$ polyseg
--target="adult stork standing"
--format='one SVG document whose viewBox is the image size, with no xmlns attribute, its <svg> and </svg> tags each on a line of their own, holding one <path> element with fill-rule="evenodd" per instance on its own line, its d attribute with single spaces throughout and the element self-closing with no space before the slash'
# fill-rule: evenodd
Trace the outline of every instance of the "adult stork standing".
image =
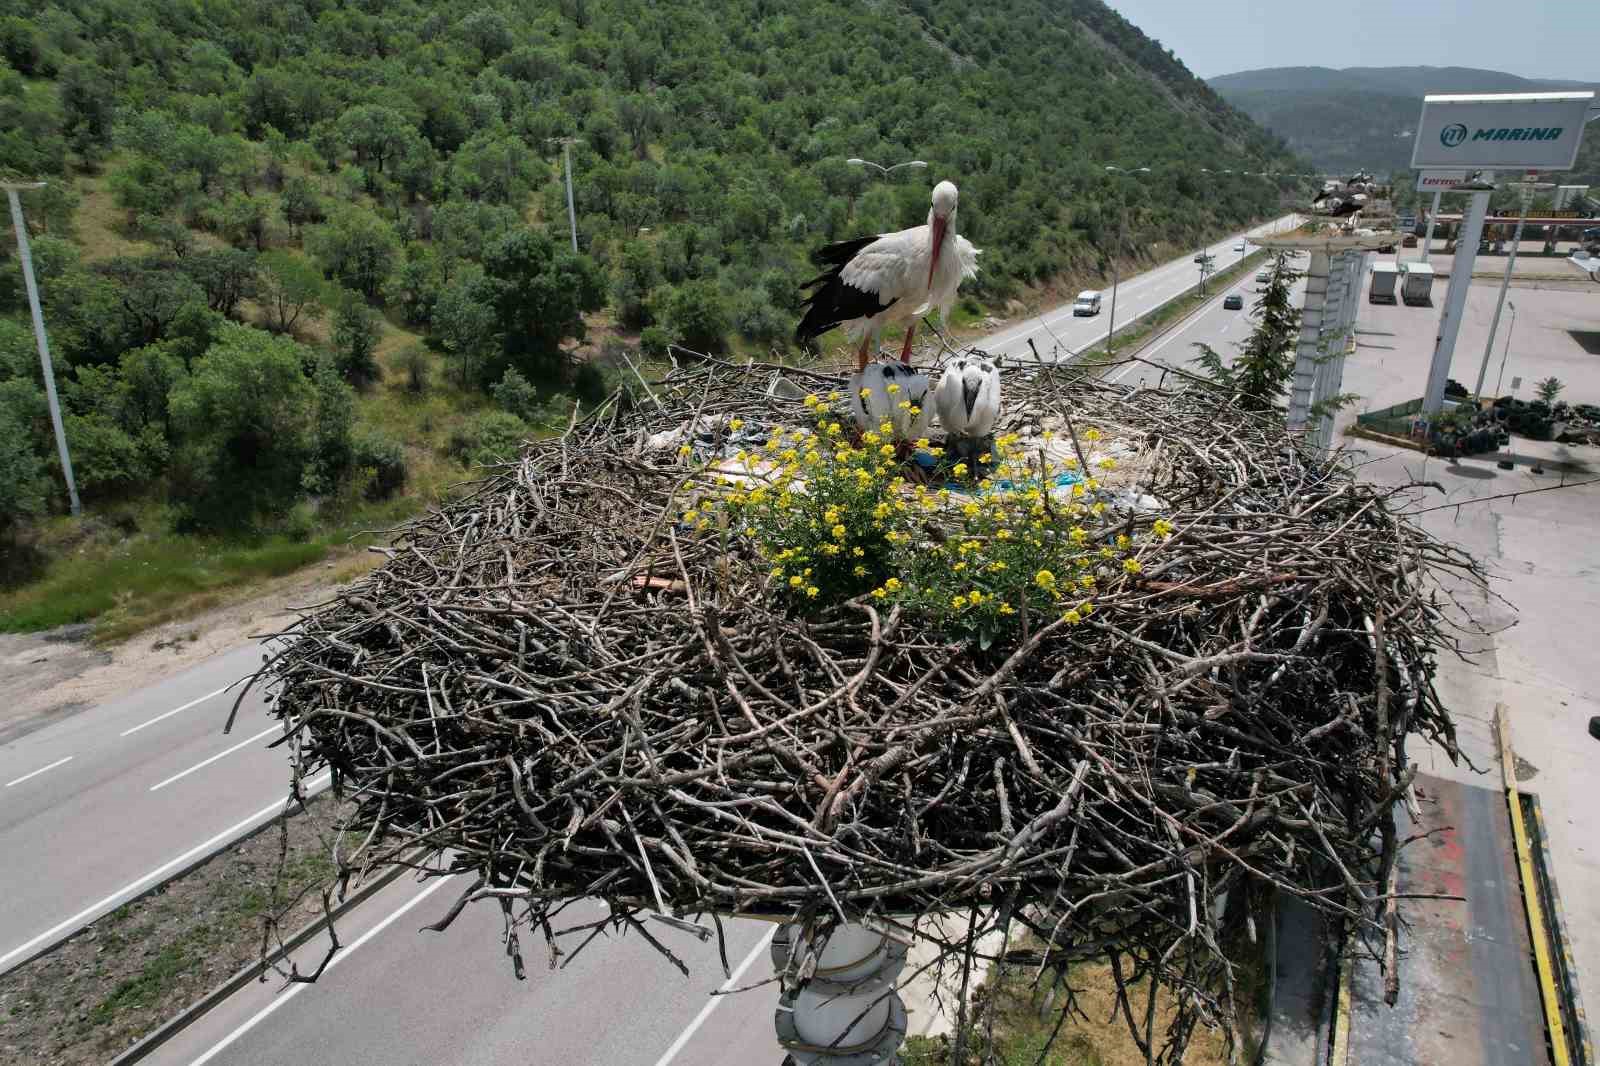
<svg viewBox="0 0 1600 1066">
<path fill-rule="evenodd" d="M 895 232 L 861 237 L 824 246 L 813 254 L 813 260 L 824 271 L 801 287 L 810 291 L 805 301 L 806 311 L 794 334 L 798 344 L 806 345 L 837 325 L 848 324 L 851 334 L 861 339 L 857 366 L 864 371 L 871 351 L 889 321 L 908 321 L 900 359 L 909 366 L 917 318 L 936 307 L 946 322 L 961 281 L 976 275 L 979 250 L 955 231 L 958 189 L 951 181 L 941 181 L 934 187 L 927 224 Z"/>
</svg>

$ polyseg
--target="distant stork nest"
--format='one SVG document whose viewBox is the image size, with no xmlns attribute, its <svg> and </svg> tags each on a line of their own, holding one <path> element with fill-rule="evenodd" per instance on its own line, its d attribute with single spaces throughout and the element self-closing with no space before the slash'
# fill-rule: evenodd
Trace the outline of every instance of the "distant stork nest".
<svg viewBox="0 0 1600 1066">
<path fill-rule="evenodd" d="M 565 901 L 594 896 L 681 966 L 659 934 L 697 915 L 760 915 L 821 924 L 866 918 L 908 929 L 916 915 L 971 910 L 1032 931 L 1028 958 L 1040 965 L 1109 957 L 1120 981 L 1149 976 L 1178 993 L 1179 1015 L 1165 1052 L 1179 1055 L 1194 1022 L 1229 1025 L 1238 929 L 1266 890 L 1298 895 L 1335 923 L 1393 939 L 1394 812 L 1415 774 L 1405 746 L 1417 734 L 1458 756 L 1450 717 L 1432 686 L 1435 655 L 1456 649 L 1449 589 L 1481 580 L 1472 561 L 1408 522 L 1391 494 L 1300 448 L 1275 418 L 1247 414 L 1210 386 L 1129 390 L 1040 365 L 1007 370 L 1001 432 L 1027 432 L 1051 416 L 1135 446 L 1140 480 L 1096 520 L 1114 534 L 1132 500 L 1155 498 L 1177 534 L 1144 550 L 1144 570 L 1100 591 L 1098 611 L 1080 624 L 1042 623 L 1021 643 L 986 649 L 944 638 L 914 615 L 865 597 L 802 620 L 779 607 L 762 560 L 677 521 L 686 468 L 675 447 L 651 447 L 652 437 L 739 420 L 769 427 L 804 424 L 803 393 L 844 387 L 838 375 L 706 360 L 616 395 L 561 437 L 535 442 L 465 498 L 400 530 L 384 566 L 298 623 L 266 669 L 300 780 L 329 766 L 337 789 L 357 799 L 358 846 L 336 856 L 346 876 L 432 852 L 431 872 L 468 872 L 475 880 L 441 926 L 471 900 L 494 899 L 505 911 L 514 956 L 518 928 L 542 930 Z"/>
</svg>

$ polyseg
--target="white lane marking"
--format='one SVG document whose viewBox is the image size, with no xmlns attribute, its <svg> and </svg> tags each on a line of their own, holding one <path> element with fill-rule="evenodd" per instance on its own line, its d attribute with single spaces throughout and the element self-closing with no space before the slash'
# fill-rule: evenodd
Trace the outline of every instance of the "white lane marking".
<svg viewBox="0 0 1600 1066">
<path fill-rule="evenodd" d="M 230 686 L 223 687 L 188 702 L 176 708 L 166 712 L 121 733 L 120 737 L 126 737 L 147 727 L 195 706 L 227 691 Z"/>
<path fill-rule="evenodd" d="M 989 336 L 985 342 L 993 348 L 1002 350 L 1037 334 L 1047 327 L 1054 327 L 1073 319 L 1070 302 L 1050 310 L 1041 312 L 1033 318 Z M 1132 278 L 1118 287 L 1125 294 L 1156 282 L 1176 280 L 1176 276 L 1186 265 L 1180 260 L 1159 265 Z M 1278 219 L 1227 239 L 1217 246 L 1218 252 L 1237 241 L 1239 237 L 1271 232 L 1285 219 Z M 1142 311 L 1133 312 L 1134 319 L 1175 298 L 1190 286 L 1182 286 L 1171 295 L 1160 298 L 1155 305 Z M 1088 340 L 1084 345 L 1092 345 L 1106 338 L 1105 333 Z M 1291 222 L 1297 216 L 1286 216 Z"/>
<path fill-rule="evenodd" d="M 280 993 L 272 1001 L 192 1062 L 190 1066 L 203 1066 L 310 985 L 296 982 Z M 331 971 L 366 943 L 455 878 L 440 877 L 383 920 L 333 956 L 324 973 Z"/>
<path fill-rule="evenodd" d="M 8 788 L 26 781 L 32 778 L 64 764 L 72 759 L 75 756 L 69 755 L 46 766 L 26 774 L 7 783 L 4 787 Z"/>
<path fill-rule="evenodd" d="M 669 1066 L 709 1016 L 726 996 L 712 995 L 696 1016 L 657 1062 L 654 1066 Z M 735 987 L 745 973 L 774 937 L 778 927 L 775 923 L 762 937 L 718 991 L 725 992 Z"/>
<path fill-rule="evenodd" d="M 1141 354 L 1140 358 L 1148 360 L 1173 340 L 1196 326 L 1214 307 L 1215 302 L 1227 294 L 1223 292 L 1212 300 L 1191 320 L 1159 341 L 1145 353 Z M 1109 382 L 1116 382 L 1136 368 L 1150 369 L 1140 362 L 1129 362 L 1120 372 L 1106 379 Z"/>
<path fill-rule="evenodd" d="M 151 882 L 220 843 L 249 828 L 255 823 L 282 810 L 286 800 L 280 799 L 148 873 L 80 912 L 0 956 L 0 966 L 42 944 L 64 931 L 69 931 L 118 904 Z M 306 782 L 305 789 L 308 796 L 318 791 L 331 778 L 326 773 Z"/>
<path fill-rule="evenodd" d="M 274 733 L 282 731 L 282 725 L 274 725 L 260 733 L 206 759 L 150 787 L 148 791 L 152 792 L 162 788 Z"/>
</svg>

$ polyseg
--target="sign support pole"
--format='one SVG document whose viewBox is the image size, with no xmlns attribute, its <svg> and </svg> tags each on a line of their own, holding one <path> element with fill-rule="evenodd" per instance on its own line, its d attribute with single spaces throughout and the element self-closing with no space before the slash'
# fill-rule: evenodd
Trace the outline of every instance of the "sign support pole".
<svg viewBox="0 0 1600 1066">
<path fill-rule="evenodd" d="M 1421 263 L 1428 263 L 1431 251 L 1431 244 L 1433 237 L 1436 220 L 1440 210 L 1442 191 L 1435 190 L 1420 259 Z"/>
<path fill-rule="evenodd" d="M 1440 412 L 1469 288 L 1490 196 L 1490 191 L 1473 191 L 1466 216 L 1458 233 L 1456 251 L 1450 272 L 1450 283 L 1423 398 L 1422 416 L 1431 420 Z M 1485 181 L 1492 180 L 1492 175 L 1486 172 L 1480 176 Z"/>
</svg>

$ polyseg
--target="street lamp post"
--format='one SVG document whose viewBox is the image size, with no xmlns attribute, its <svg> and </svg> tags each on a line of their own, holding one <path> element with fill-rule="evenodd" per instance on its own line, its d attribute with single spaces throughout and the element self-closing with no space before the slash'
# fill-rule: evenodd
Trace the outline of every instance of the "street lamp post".
<svg viewBox="0 0 1600 1066">
<path fill-rule="evenodd" d="M 878 171 L 882 176 L 886 177 L 893 172 L 902 168 L 910 168 L 923 169 L 929 165 L 924 161 L 913 159 L 886 167 L 876 162 L 854 157 L 846 159 L 847 164 L 855 166 L 870 167 Z"/>
<path fill-rule="evenodd" d="M 1554 188 L 1553 183 L 1527 181 L 1519 183 L 1522 195 L 1518 222 L 1514 232 L 1510 251 L 1491 324 L 1483 358 L 1473 395 L 1476 399 L 1480 397 L 1485 378 L 1494 340 L 1518 251 L 1533 192 L 1537 188 Z"/>
<path fill-rule="evenodd" d="M 1118 242 L 1112 257 L 1113 273 L 1113 290 L 1110 314 L 1110 319 L 1106 342 L 1108 355 L 1113 352 L 1118 288 L 1120 280 L 1120 270 L 1117 258 L 1117 254 L 1125 242 L 1126 202 L 1127 197 L 1124 190 L 1121 200 Z M 1127 175 L 1142 173 L 1149 173 L 1151 168 L 1147 166 L 1127 169 L 1115 166 L 1108 165 L 1104 167 L 1106 172 Z"/>
<path fill-rule="evenodd" d="M 53 369 L 31 258 L 31 252 L 18 191 L 45 187 L 43 182 L 19 183 L 0 183 L 6 190 L 17 242 L 38 352 L 40 357 L 49 410 L 69 498 L 71 515 L 81 514 L 81 504 L 76 485 L 55 384 Z"/>
<path fill-rule="evenodd" d="M 1511 313 L 1511 321 L 1508 327 L 1507 339 L 1503 350 L 1502 359 L 1497 379 L 1496 396 L 1501 395 L 1500 389 L 1503 382 L 1505 369 L 1515 324 L 1517 311 L 1514 301 L 1509 301 L 1507 305 Z"/>
<path fill-rule="evenodd" d="M 569 216 L 569 224 L 572 250 L 575 254 L 579 251 L 576 229 L 570 147 L 580 139 L 575 137 L 548 138 L 548 143 L 558 143 L 563 146 L 565 173 L 566 197 Z"/>
</svg>

